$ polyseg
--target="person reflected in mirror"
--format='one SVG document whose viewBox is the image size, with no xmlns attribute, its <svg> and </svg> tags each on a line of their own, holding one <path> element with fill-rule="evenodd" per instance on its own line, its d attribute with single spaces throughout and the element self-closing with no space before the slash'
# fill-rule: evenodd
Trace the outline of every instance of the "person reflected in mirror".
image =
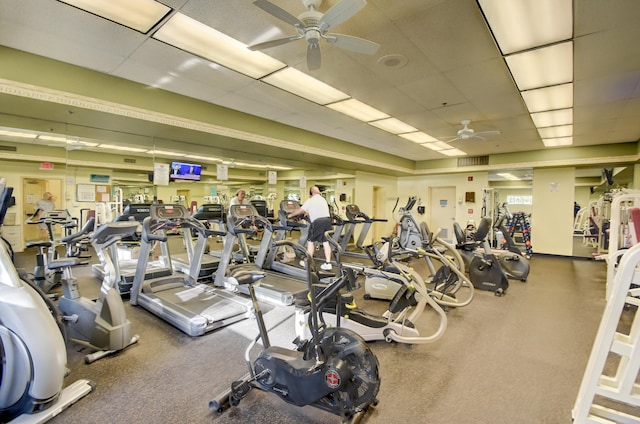
<svg viewBox="0 0 640 424">
<path fill-rule="evenodd" d="M 45 192 L 42 199 L 38 200 L 34 205 L 36 212 L 36 216 L 39 220 L 44 218 L 47 212 L 51 211 L 55 209 L 55 199 L 51 192 Z M 39 238 L 44 241 L 49 240 L 50 236 L 47 225 L 43 222 L 38 223 L 39 234 Z"/>
<path fill-rule="evenodd" d="M 249 202 L 244 199 L 246 198 L 246 194 L 245 190 L 241 189 L 236 192 L 236 196 L 232 198 L 230 202 L 230 206 L 237 205 L 243 205 L 248 203 Z"/>
<path fill-rule="evenodd" d="M 292 218 L 296 216 L 306 214 L 310 222 L 307 243 L 307 249 L 309 256 L 313 259 L 315 252 L 315 242 L 321 242 L 324 250 L 325 261 L 320 268 L 327 271 L 332 269 L 331 260 L 331 247 L 324 233 L 332 229 L 332 222 L 331 220 L 329 206 L 326 200 L 321 194 L 320 189 L 316 186 L 312 186 L 309 191 L 310 197 L 304 202 L 300 208 L 288 214 L 288 218 Z M 301 267 L 305 263 L 301 260 Z"/>
</svg>

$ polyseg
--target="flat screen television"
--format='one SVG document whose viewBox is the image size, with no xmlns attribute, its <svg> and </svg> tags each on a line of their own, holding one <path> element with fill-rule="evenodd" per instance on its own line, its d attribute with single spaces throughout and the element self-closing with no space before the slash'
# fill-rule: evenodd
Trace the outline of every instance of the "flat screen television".
<svg viewBox="0 0 640 424">
<path fill-rule="evenodd" d="M 198 164 L 194 164 L 181 162 L 173 161 L 170 167 L 170 180 L 184 180 L 199 181 L 201 178 L 201 170 L 202 166 Z"/>
</svg>

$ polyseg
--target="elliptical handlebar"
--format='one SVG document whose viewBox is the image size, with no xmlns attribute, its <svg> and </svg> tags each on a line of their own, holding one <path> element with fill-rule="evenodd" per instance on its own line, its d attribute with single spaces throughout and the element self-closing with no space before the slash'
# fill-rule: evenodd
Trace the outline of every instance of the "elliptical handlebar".
<svg viewBox="0 0 640 424">
<path fill-rule="evenodd" d="M 69 235 L 61 239 L 60 241 L 66 244 L 72 243 L 80 240 L 81 239 L 86 237 L 90 233 L 94 230 L 95 226 L 95 218 L 91 217 L 79 231 L 75 233 Z"/>
</svg>

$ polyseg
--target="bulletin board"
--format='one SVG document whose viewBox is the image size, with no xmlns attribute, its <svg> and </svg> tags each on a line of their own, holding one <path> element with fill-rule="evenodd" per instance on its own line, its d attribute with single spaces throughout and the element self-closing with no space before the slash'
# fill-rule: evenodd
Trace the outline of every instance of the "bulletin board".
<svg viewBox="0 0 640 424">
<path fill-rule="evenodd" d="M 102 184 L 76 184 L 76 198 L 78 202 L 110 202 L 110 186 Z"/>
</svg>

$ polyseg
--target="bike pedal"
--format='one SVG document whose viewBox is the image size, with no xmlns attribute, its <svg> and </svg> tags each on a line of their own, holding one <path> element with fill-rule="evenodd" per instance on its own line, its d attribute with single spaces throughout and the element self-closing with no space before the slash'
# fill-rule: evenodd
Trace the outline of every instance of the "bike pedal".
<svg viewBox="0 0 640 424">
<path fill-rule="evenodd" d="M 231 386 L 232 392 L 232 397 L 236 403 L 242 399 L 247 396 L 247 394 L 251 391 L 252 385 L 248 382 L 243 380 L 239 380 L 233 382 Z"/>
</svg>

